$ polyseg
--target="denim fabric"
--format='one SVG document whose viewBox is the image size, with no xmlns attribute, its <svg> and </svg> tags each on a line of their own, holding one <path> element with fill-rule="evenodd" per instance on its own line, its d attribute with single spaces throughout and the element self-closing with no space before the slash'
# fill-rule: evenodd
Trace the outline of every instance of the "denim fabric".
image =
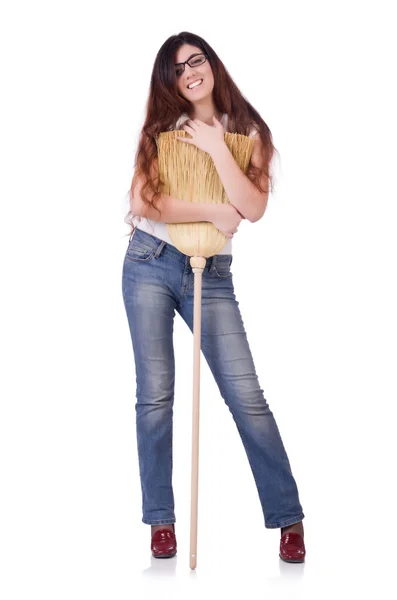
<svg viewBox="0 0 397 600">
<path fill-rule="evenodd" d="M 175 369 L 173 341 L 173 323 L 176 310 L 193 332 L 193 289 L 194 277 L 188 257 L 172 245 L 146 232 L 136 229 L 130 239 L 124 260 L 122 274 L 122 291 L 132 342 L 136 373 L 136 430 L 142 498 L 142 521 L 147 524 L 175 523 L 174 500 L 172 484 L 172 440 Z M 234 290 L 231 268 L 232 255 L 218 255 L 207 259 L 202 278 L 202 317 L 201 348 L 223 398 L 231 413 L 242 441 L 255 481 L 264 516 L 265 528 L 278 528 L 297 523 L 304 518 L 296 484 L 276 422 L 260 387 Z"/>
</svg>

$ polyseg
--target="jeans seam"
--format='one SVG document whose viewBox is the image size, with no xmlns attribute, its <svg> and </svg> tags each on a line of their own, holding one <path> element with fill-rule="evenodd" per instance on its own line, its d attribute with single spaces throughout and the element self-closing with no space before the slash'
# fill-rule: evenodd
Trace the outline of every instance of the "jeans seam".
<svg viewBox="0 0 397 600">
<path fill-rule="evenodd" d="M 290 517 L 290 518 L 283 521 L 279 521 L 278 523 L 272 524 L 266 523 L 265 526 L 267 528 L 277 528 L 286 527 L 286 526 L 301 522 L 305 516 L 303 512 L 298 515 L 294 517 Z"/>
<path fill-rule="evenodd" d="M 142 522 L 146 524 L 152 525 L 163 524 L 172 524 L 176 522 L 176 520 L 175 519 L 163 520 L 165 519 L 159 520 L 150 521 L 148 520 L 142 519 Z"/>
</svg>

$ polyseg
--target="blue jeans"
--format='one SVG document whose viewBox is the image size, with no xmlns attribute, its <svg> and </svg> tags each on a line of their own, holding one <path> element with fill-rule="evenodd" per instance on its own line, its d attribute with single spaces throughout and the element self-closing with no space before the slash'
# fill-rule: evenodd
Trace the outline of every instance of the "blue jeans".
<svg viewBox="0 0 397 600">
<path fill-rule="evenodd" d="M 122 291 L 132 342 L 136 373 L 136 422 L 137 444 L 142 495 L 142 521 L 147 524 L 176 523 L 172 483 L 172 440 L 175 369 L 173 341 L 173 324 L 176 310 L 193 332 L 193 287 L 194 277 L 188 257 L 171 244 L 137 228 L 130 239 L 124 260 L 122 276 Z M 304 518 L 297 488 L 276 422 L 260 387 L 234 290 L 231 269 L 232 255 L 218 255 L 208 258 L 202 277 L 202 316 L 201 349 L 218 386 L 220 393 L 231 413 L 244 446 L 257 488 L 266 528 L 280 528 L 299 522 Z"/>
</svg>

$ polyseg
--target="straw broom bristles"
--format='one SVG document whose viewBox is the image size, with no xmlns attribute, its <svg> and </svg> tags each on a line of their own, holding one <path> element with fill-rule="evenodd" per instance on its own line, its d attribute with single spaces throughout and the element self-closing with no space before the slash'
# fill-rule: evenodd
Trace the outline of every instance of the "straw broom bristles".
<svg viewBox="0 0 397 600">
<path fill-rule="evenodd" d="M 229 203 L 223 186 L 211 156 L 194 145 L 181 142 L 175 137 L 192 137 L 184 130 L 175 130 L 160 133 L 157 138 L 159 176 L 164 183 L 161 192 L 185 201 L 196 203 Z M 168 223 L 167 228 L 172 242 L 181 252 L 191 257 L 208 257 L 218 254 L 224 246 L 227 240 L 226 236 L 222 233 L 210 222 L 195 222 L 193 223 Z M 224 139 L 226 144 L 237 163 L 243 172 L 247 171 L 255 140 L 247 136 L 240 134 L 225 132 Z"/>
</svg>

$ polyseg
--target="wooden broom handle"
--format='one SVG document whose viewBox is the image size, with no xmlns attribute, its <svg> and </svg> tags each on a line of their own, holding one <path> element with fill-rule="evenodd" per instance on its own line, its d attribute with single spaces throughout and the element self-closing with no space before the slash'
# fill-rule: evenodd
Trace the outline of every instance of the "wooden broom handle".
<svg viewBox="0 0 397 600">
<path fill-rule="evenodd" d="M 201 312 L 202 290 L 202 273 L 206 264 L 206 259 L 203 257 L 191 257 L 190 262 L 194 275 L 194 303 L 193 326 L 194 349 L 193 356 L 193 403 L 192 426 L 192 456 L 191 479 L 191 513 L 190 536 L 190 568 L 195 570 L 197 563 L 197 532 L 198 510 L 198 478 L 199 456 L 199 432 L 200 398 L 200 362 L 201 340 Z"/>
</svg>

